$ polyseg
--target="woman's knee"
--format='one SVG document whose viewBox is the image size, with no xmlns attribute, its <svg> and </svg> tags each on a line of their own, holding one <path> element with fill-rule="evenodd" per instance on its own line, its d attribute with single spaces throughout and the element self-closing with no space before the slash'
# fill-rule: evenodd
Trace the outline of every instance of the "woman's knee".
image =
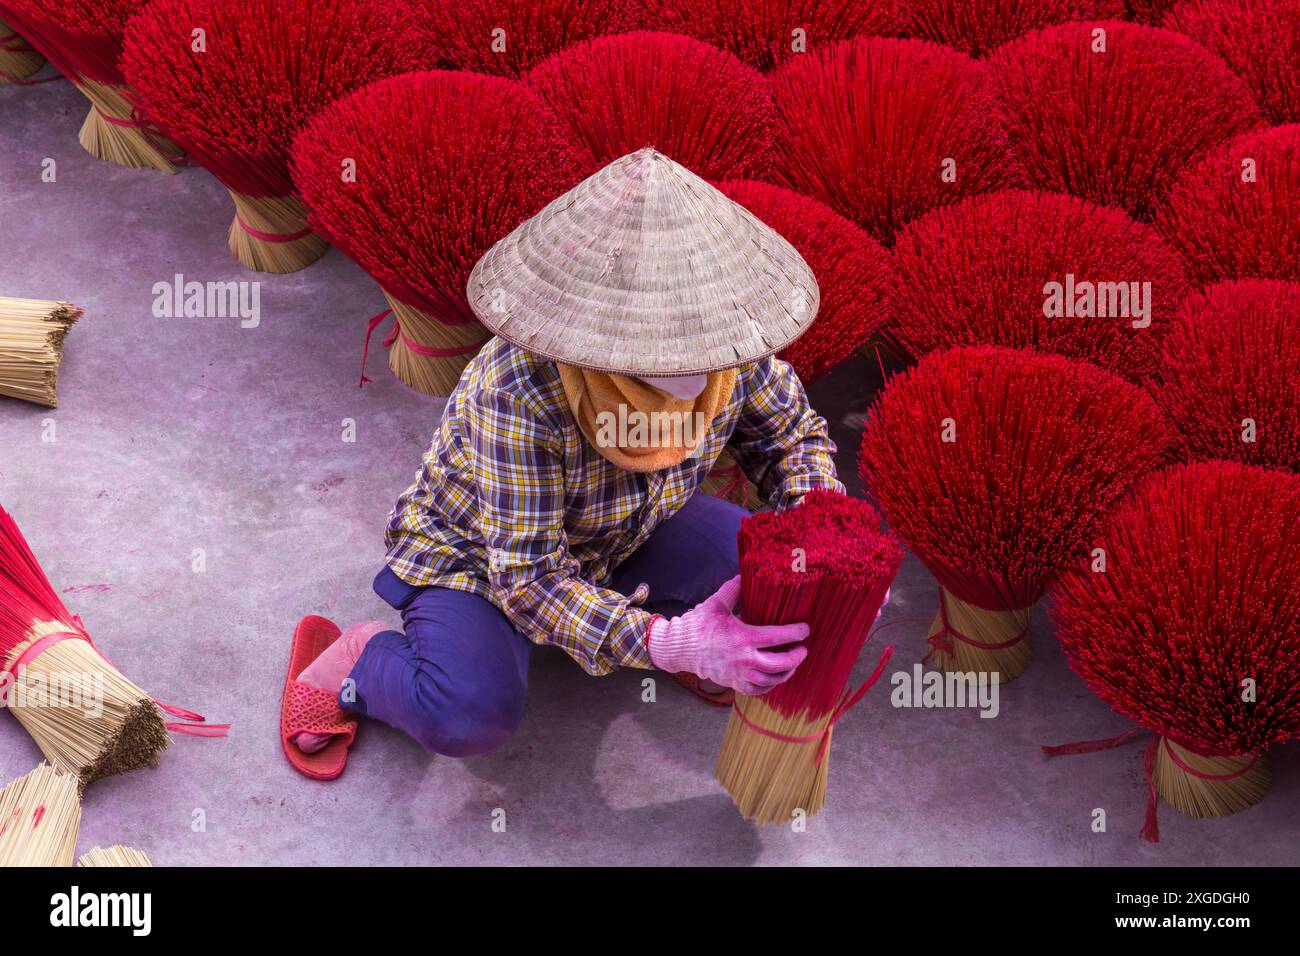
<svg viewBox="0 0 1300 956">
<path fill-rule="evenodd" d="M 412 735 L 427 750 L 450 757 L 464 757 L 484 755 L 500 748 L 513 736 L 522 720 L 526 696 L 526 686 L 514 681 L 504 681 L 489 688 L 463 685 L 448 687 L 445 680 L 435 680 L 432 676 L 422 675 L 417 696 L 422 705 Z"/>
</svg>

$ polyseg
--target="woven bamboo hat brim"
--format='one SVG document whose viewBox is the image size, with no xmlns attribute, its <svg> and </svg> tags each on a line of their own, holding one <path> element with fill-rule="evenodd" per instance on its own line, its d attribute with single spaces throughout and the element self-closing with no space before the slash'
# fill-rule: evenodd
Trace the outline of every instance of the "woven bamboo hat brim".
<svg viewBox="0 0 1300 956">
<path fill-rule="evenodd" d="M 615 160 L 554 201 L 491 248 L 477 263 L 468 281 L 468 300 L 484 326 L 503 338 L 544 358 L 598 371 L 653 376 L 691 375 L 738 366 L 774 353 L 797 339 L 816 318 L 820 294 L 811 268 L 785 239 L 701 178 L 648 147 Z"/>
</svg>

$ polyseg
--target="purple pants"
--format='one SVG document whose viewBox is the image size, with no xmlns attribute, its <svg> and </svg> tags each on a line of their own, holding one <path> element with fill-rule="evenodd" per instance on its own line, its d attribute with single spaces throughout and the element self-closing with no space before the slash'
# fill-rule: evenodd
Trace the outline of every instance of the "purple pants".
<svg viewBox="0 0 1300 956">
<path fill-rule="evenodd" d="M 351 673 L 357 700 L 340 706 L 398 727 L 433 752 L 459 757 L 483 754 L 500 747 L 512 735 L 523 715 L 532 645 L 490 601 L 466 591 L 409 585 L 386 567 L 375 577 L 374 591 L 402 614 L 405 633 L 391 630 L 374 635 Z M 611 587 L 630 595 L 642 581 L 650 587 L 645 609 L 672 617 L 706 599 L 738 571 L 736 537 L 740 521 L 748 512 L 743 507 L 697 492 L 677 514 L 663 522 L 613 574 Z"/>
</svg>

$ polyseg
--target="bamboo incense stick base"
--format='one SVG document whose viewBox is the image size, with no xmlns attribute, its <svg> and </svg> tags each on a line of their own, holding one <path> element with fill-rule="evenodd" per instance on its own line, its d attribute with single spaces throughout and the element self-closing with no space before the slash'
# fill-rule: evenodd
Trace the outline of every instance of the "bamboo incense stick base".
<svg viewBox="0 0 1300 956">
<path fill-rule="evenodd" d="M 42 764 L 24 776 L 11 782 L 0 791 L 0 867 L 32 866 L 37 867 L 72 867 L 81 815 L 77 778 L 47 764 Z"/>
<path fill-rule="evenodd" d="M 0 85 L 19 82 L 39 71 L 46 62 L 44 57 L 34 49 L 2 19 L 0 19 Z"/>
<path fill-rule="evenodd" d="M 832 717 L 829 713 L 811 721 L 801 716 L 785 717 L 758 698 L 737 694 L 720 751 L 714 776 L 730 795 L 743 816 L 761 824 L 789 823 L 800 809 L 810 817 L 820 811 L 826 803 L 830 743 L 827 725 Z M 772 734 L 796 738 L 813 738 L 802 742 L 789 742 L 755 731 L 742 720 L 736 709 L 751 723 Z"/>
<path fill-rule="evenodd" d="M 51 407 L 57 406 L 57 381 L 63 353 L 63 342 L 70 328 L 81 315 L 81 310 L 67 302 L 21 299 L 0 297 L 0 395 Z"/>
<path fill-rule="evenodd" d="M 160 707 L 143 691 L 107 662 L 89 642 L 77 638 L 55 642 L 26 663 L 7 691 L 8 706 L 53 765 L 78 777 L 81 788 L 97 779 L 156 764 L 158 753 L 169 745 L 170 739 Z M 60 625 L 44 622 L 35 629 L 34 638 L 66 629 Z M 32 641 L 20 643 L 10 654 L 7 665 L 16 660 Z"/>
<path fill-rule="evenodd" d="M 86 852 L 77 862 L 78 867 L 118 868 L 127 867 L 152 867 L 151 861 L 144 852 L 124 846 L 117 845 L 104 848 L 97 847 Z"/>
<path fill-rule="evenodd" d="M 1271 783 L 1271 770 L 1264 756 L 1215 756 L 1199 753 L 1162 736 L 1156 743 L 1152 780 L 1160 796 L 1178 811 L 1193 817 L 1224 816 L 1245 810 L 1261 800 L 1267 792 Z"/>
<path fill-rule="evenodd" d="M 229 247 L 238 261 L 253 271 L 280 274 L 296 272 L 318 260 L 328 250 L 328 242 L 308 227 L 306 207 L 295 197 L 254 197 L 230 190 L 237 211 L 229 229 L 228 239 Z"/>
<path fill-rule="evenodd" d="M 712 469 L 700 485 L 700 489 L 706 493 L 742 506 L 754 511 L 761 507 L 762 501 L 757 488 L 745 475 L 727 447 L 716 459 Z"/>
<path fill-rule="evenodd" d="M 480 324 L 451 324 L 439 321 L 429 314 L 397 300 L 385 292 L 385 297 L 393 311 L 397 325 L 389 352 L 389 366 L 397 378 L 410 387 L 425 394 L 444 397 L 450 395 L 465 367 L 492 334 Z"/>
<path fill-rule="evenodd" d="M 135 113 L 127 88 L 107 85 L 80 76 L 76 81 L 78 88 L 90 100 L 92 107 L 80 130 L 79 142 L 92 156 L 125 168 L 138 169 L 149 168 L 169 174 L 177 172 L 173 161 L 183 154 L 182 150 L 159 133 L 148 128 Z"/>
<path fill-rule="evenodd" d="M 1008 611 L 990 611 L 962 601 L 940 587 L 940 609 L 928 633 L 934 662 L 946 672 L 988 674 L 990 680 L 1003 684 L 1024 672 L 1031 658 L 1031 646 L 1028 636 L 1030 608 Z"/>
</svg>

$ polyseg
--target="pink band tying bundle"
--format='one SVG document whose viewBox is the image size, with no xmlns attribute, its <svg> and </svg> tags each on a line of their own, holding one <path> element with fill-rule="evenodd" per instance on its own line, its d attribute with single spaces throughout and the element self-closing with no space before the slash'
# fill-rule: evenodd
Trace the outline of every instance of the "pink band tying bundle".
<svg viewBox="0 0 1300 956">
<path fill-rule="evenodd" d="M 954 628 L 949 621 L 944 593 L 940 588 L 939 598 L 940 630 L 927 639 L 931 649 L 922 660 L 922 663 L 928 663 L 936 651 L 941 651 L 951 656 L 955 656 L 955 648 L 954 639 L 968 645 L 985 650 L 1003 650 L 1017 645 L 1028 636 L 1028 627 L 1022 630 L 1014 637 L 1009 640 L 990 644 L 973 640 Z"/>
<path fill-rule="evenodd" d="M 765 737 L 789 743 L 805 743 L 820 741 L 813 764 L 819 766 L 827 753 L 833 728 L 840 718 L 862 700 L 866 693 L 880 678 L 886 665 L 893 653 L 893 646 L 885 648 L 872 675 L 855 691 L 846 689 L 843 697 L 831 713 L 830 720 L 822 731 L 813 735 L 798 736 L 781 734 L 762 727 L 750 721 L 740 709 L 738 704 L 733 703 L 733 711 L 747 728 Z"/>
<path fill-rule="evenodd" d="M 65 631 L 51 633 L 31 642 L 8 667 L 0 667 L 0 705 L 8 706 L 7 695 L 2 694 L 4 686 L 11 682 L 5 678 L 11 678 L 14 686 L 24 669 L 37 657 L 53 645 L 67 639 L 83 640 L 108 664 L 115 667 L 84 631 Z M 166 704 L 152 698 L 162 711 L 170 715 L 192 723 L 164 722 L 167 730 L 192 736 L 220 737 L 226 736 L 231 724 L 206 724 L 206 718 L 199 714 Z"/>
<path fill-rule="evenodd" d="M 309 227 L 292 233 L 270 233 L 257 230 L 249 226 L 237 213 L 235 220 L 243 231 L 254 238 L 263 241 L 273 243 L 284 243 L 298 240 L 312 234 L 313 230 Z"/>
<path fill-rule="evenodd" d="M 361 373 L 359 381 L 359 388 L 374 381 L 364 374 L 372 335 L 381 322 L 391 314 L 394 319 L 394 327 L 388 336 L 380 344 L 386 348 L 391 347 L 399 336 L 406 347 L 417 354 L 429 357 L 455 357 L 475 353 L 479 348 L 481 343 L 442 349 L 425 346 L 410 339 L 401 328 L 400 321 L 391 307 L 368 320 L 363 346 Z"/>
</svg>

